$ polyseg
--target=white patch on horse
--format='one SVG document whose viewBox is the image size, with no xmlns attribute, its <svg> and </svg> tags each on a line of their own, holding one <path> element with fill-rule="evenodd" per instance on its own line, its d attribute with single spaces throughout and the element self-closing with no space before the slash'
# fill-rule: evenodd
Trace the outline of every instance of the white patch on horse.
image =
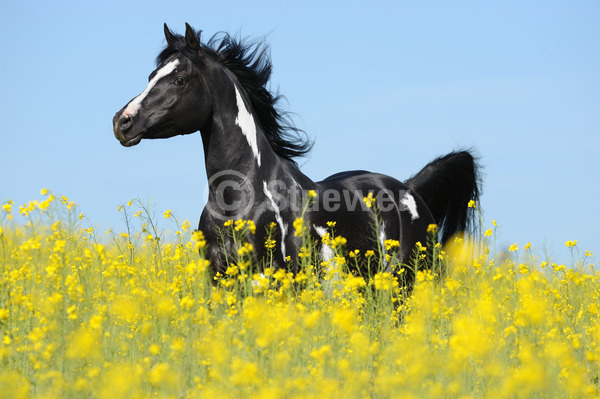
<svg viewBox="0 0 600 399">
<path fill-rule="evenodd" d="M 257 279 L 253 279 L 251 282 L 252 287 L 253 289 L 256 288 L 260 287 L 261 284 L 259 280 Z M 259 276 L 264 279 L 265 277 L 266 276 L 262 273 L 260 273 Z"/>
<path fill-rule="evenodd" d="M 321 252 L 322 259 L 325 261 L 329 261 L 329 260 L 333 259 L 333 250 L 330 246 L 323 243 L 322 245 Z M 326 228 L 314 225 L 313 227 L 317 233 L 322 239 L 327 231 L 327 229 Z"/>
<path fill-rule="evenodd" d="M 236 99 L 238 110 L 238 115 L 236 118 L 235 123 L 240 127 L 252 150 L 259 166 L 261 165 L 261 158 L 257 143 L 257 131 L 253 116 L 248 111 L 245 105 L 242 97 L 237 87 L 235 87 L 236 95 Z"/>
<path fill-rule="evenodd" d="M 281 250 L 284 262 L 286 261 L 286 254 L 285 239 L 287 235 L 287 228 L 288 228 L 287 224 L 284 224 L 281 216 L 280 211 L 274 199 L 272 194 L 268 188 L 267 182 L 263 180 L 263 190 L 265 194 L 269 200 L 272 206 L 275 211 L 275 217 L 281 231 Z"/>
<path fill-rule="evenodd" d="M 325 280 L 326 281 L 321 280 L 322 288 L 327 298 L 332 298 L 333 294 L 333 287 L 332 280 L 340 280 L 339 272 L 334 272 L 334 267 L 329 263 L 327 267 L 327 273 L 334 273 L 330 278 Z M 328 245 L 322 243 L 321 252 L 321 256 L 324 261 L 330 261 L 334 258 L 333 255 L 333 249 Z M 327 233 L 327 229 L 321 226 L 313 225 L 314 229 L 321 238 Z"/>
<path fill-rule="evenodd" d="M 411 221 L 413 221 L 419 218 L 419 215 L 417 211 L 417 206 L 414 197 L 407 191 L 404 196 L 400 201 L 410 213 L 411 215 Z"/>
<path fill-rule="evenodd" d="M 385 232 L 385 222 L 382 222 L 382 223 L 379 230 L 379 241 L 381 250 L 383 254 L 383 262 L 384 272 L 391 272 L 392 270 L 392 266 L 388 261 L 386 255 L 387 251 L 386 249 L 385 242 L 387 238 Z"/>
<path fill-rule="evenodd" d="M 386 239 L 385 230 L 385 222 L 382 222 L 379 229 L 379 237 L 378 235 L 380 247 L 383 254 L 383 259 L 384 265 L 385 267 L 388 263 L 385 256 L 385 243 Z"/>
<path fill-rule="evenodd" d="M 130 102 L 127 106 L 123 113 L 123 115 L 133 116 L 138 112 L 142 102 L 159 80 L 174 71 L 179 64 L 180 63 L 179 59 L 174 59 L 176 60 L 171 61 L 158 70 L 155 75 L 150 81 L 144 91 Z"/>
</svg>

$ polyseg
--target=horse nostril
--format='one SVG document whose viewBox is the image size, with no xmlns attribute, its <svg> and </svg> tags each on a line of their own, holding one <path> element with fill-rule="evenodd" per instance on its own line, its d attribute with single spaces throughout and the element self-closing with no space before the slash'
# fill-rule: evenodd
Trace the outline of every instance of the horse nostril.
<svg viewBox="0 0 600 399">
<path fill-rule="evenodd" d="M 121 132 L 125 133 L 129 130 L 130 130 L 133 125 L 133 123 L 132 118 L 128 115 L 122 115 L 119 121 L 119 127 L 121 131 Z"/>
</svg>

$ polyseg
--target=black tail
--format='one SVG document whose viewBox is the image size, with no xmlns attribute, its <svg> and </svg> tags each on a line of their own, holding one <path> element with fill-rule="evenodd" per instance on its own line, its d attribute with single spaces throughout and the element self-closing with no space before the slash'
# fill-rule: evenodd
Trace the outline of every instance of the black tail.
<svg viewBox="0 0 600 399">
<path fill-rule="evenodd" d="M 428 164 L 419 172 L 407 180 L 406 184 L 418 194 L 426 203 L 439 227 L 441 236 L 441 243 L 445 244 L 450 237 L 457 233 L 475 229 L 478 220 L 475 214 L 475 208 L 469 208 L 468 203 L 472 200 L 478 202 L 480 191 L 480 180 L 477 160 L 467 151 L 452 152 L 452 153 L 436 159 Z"/>
</svg>

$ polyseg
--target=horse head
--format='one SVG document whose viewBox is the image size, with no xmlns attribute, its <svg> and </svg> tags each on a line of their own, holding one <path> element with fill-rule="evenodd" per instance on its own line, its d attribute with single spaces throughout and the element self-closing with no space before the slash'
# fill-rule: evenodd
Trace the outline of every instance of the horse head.
<svg viewBox="0 0 600 399">
<path fill-rule="evenodd" d="M 167 46 L 157 60 L 158 67 L 150 74 L 148 85 L 144 91 L 125 105 L 113 118 L 114 135 L 123 146 L 129 147 L 137 144 L 144 138 L 154 139 L 194 133 L 209 122 L 213 107 L 212 98 L 204 69 L 209 68 L 200 39 L 200 34 L 187 23 L 185 37 L 172 33 L 165 23 L 164 30 Z"/>
</svg>

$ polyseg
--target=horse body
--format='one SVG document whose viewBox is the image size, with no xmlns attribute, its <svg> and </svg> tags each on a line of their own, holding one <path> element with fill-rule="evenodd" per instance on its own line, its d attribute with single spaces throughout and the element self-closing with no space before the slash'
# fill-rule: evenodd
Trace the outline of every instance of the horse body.
<svg viewBox="0 0 600 399">
<path fill-rule="evenodd" d="M 265 254 L 266 227 L 275 222 L 277 243 L 273 260 L 276 267 L 290 266 L 293 272 L 297 272 L 297 258 L 303 240 L 294 234 L 293 221 L 302 214 L 309 194 L 317 194 L 303 216 L 310 235 L 319 245 L 324 259 L 331 255 L 331 249 L 319 242 L 328 229 L 328 222 L 335 221 L 335 233 L 347 239 L 347 249 L 364 251 L 384 248 L 385 239 L 399 240 L 400 245 L 396 252 L 401 262 L 408 263 L 417 242 L 425 243 L 428 225 L 436 223 L 442 228 L 446 239 L 452 234 L 464 230 L 469 222 L 467 200 L 477 198 L 478 182 L 476 164 L 468 152 L 452 153 L 431 163 L 405 183 L 388 176 L 361 171 L 341 172 L 320 182 L 313 182 L 297 168 L 294 158 L 305 154 L 310 148 L 310 142 L 289 138 L 298 131 L 283 122 L 284 117 L 275 106 L 277 99 L 265 87 L 270 76 L 271 66 L 260 47 L 245 46 L 227 36 L 216 49 L 200 43 L 200 35 L 187 25 L 185 37 L 173 34 L 165 25 L 166 48 L 157 59 L 158 67 L 150 76 L 148 87 L 118 112 L 113 119 L 115 137 L 125 146 L 135 145 L 143 138 L 164 138 L 201 131 L 209 190 L 208 202 L 200 217 L 199 230 L 204 232 L 208 245 L 207 255 L 214 271 L 223 273 L 228 266 L 223 253 L 235 251 L 234 243 L 220 238 L 216 226 L 223 226 L 224 221 L 242 219 L 255 221 L 256 235 L 249 237 L 259 258 Z M 370 194 L 374 205 L 362 200 Z"/>
</svg>

